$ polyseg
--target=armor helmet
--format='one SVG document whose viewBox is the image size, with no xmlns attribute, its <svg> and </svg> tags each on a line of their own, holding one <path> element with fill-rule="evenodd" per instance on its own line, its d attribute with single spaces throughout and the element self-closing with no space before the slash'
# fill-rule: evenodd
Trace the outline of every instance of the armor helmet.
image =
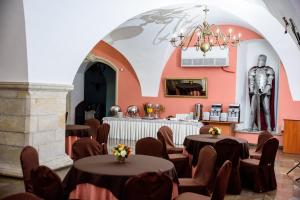
<svg viewBox="0 0 300 200">
<path fill-rule="evenodd" d="M 258 67 L 262 67 L 266 65 L 267 57 L 266 55 L 262 54 L 258 56 L 258 61 L 257 65 Z"/>
</svg>

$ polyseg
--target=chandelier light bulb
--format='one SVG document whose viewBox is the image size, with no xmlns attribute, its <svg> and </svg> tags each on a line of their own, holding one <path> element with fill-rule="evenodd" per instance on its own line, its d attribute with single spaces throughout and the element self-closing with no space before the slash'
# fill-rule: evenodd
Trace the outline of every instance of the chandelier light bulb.
<svg viewBox="0 0 300 200">
<path fill-rule="evenodd" d="M 197 32 L 197 36 L 199 37 L 200 36 L 200 32 Z"/>
<path fill-rule="evenodd" d="M 220 31 L 219 27 L 218 29 L 217 27 L 216 32 L 219 33 Z"/>
<path fill-rule="evenodd" d="M 234 34 L 233 39 L 234 40 L 236 40 L 236 36 Z"/>
<path fill-rule="evenodd" d="M 238 35 L 238 38 L 241 38 L 242 34 L 240 32 Z"/>
<path fill-rule="evenodd" d="M 232 28 L 229 28 L 228 31 L 230 35 L 232 32 Z"/>
</svg>

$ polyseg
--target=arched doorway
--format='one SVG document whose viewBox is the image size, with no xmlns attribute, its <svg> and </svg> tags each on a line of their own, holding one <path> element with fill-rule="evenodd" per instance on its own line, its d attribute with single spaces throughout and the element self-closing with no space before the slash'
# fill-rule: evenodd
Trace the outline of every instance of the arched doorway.
<svg viewBox="0 0 300 200">
<path fill-rule="evenodd" d="M 101 62 L 94 62 L 84 71 L 84 79 L 83 83 L 84 95 L 83 101 L 79 103 L 76 107 L 75 112 L 75 124 L 83 124 L 86 118 L 90 118 L 92 114 L 95 119 L 102 120 L 103 117 L 108 116 L 110 107 L 116 104 L 116 71 L 109 66 L 105 63 Z"/>
</svg>

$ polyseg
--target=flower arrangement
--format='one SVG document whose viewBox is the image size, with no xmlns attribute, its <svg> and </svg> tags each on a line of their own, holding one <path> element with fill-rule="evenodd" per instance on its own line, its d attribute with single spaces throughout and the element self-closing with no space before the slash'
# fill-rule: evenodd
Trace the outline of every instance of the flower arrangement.
<svg viewBox="0 0 300 200">
<path fill-rule="evenodd" d="M 111 150 L 113 154 L 119 162 L 125 162 L 125 159 L 128 158 L 129 155 L 131 155 L 132 151 L 130 147 L 125 145 L 126 144 L 119 144 Z"/>
<path fill-rule="evenodd" d="M 208 132 L 210 132 L 208 133 L 215 137 L 218 137 L 216 136 L 221 135 L 221 129 L 217 127 L 214 127 L 210 128 Z"/>
</svg>

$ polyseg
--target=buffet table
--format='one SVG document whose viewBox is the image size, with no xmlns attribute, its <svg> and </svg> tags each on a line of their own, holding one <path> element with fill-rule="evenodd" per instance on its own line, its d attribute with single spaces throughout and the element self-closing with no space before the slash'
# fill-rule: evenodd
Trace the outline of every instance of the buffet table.
<svg viewBox="0 0 300 200">
<path fill-rule="evenodd" d="M 102 122 L 110 124 L 110 132 L 109 137 L 115 139 L 133 140 L 135 141 L 142 138 L 147 137 L 152 137 L 156 138 L 157 132 L 161 126 L 168 126 L 172 129 L 173 133 L 173 137 L 174 143 L 178 145 L 182 145 L 184 140 L 186 136 L 191 135 L 199 134 L 199 129 L 203 126 L 201 122 L 176 121 L 165 120 L 163 119 L 154 119 L 152 120 L 136 118 L 125 118 L 105 117 Z"/>
</svg>

